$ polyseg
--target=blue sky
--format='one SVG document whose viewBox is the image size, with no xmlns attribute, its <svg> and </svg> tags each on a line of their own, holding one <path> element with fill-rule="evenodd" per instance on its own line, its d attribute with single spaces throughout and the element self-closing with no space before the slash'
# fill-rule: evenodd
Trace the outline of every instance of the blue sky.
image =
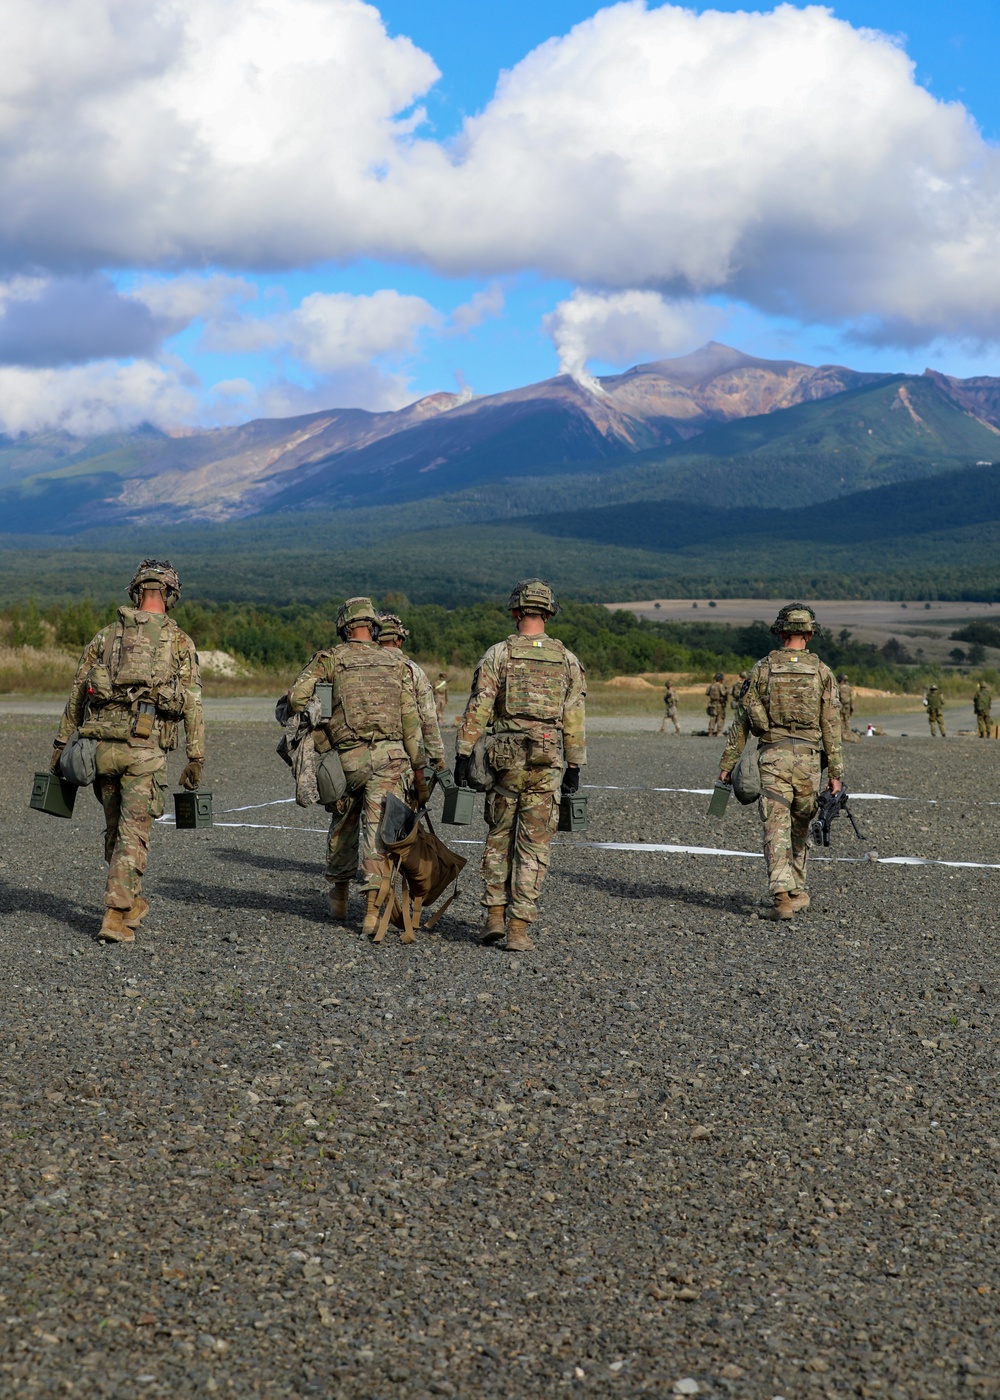
<svg viewBox="0 0 1000 1400">
<path fill-rule="evenodd" d="M 750 11 L 736 4 L 601 7 L 578 0 L 475 6 L 453 0 L 385 0 L 376 11 L 357 0 L 177 0 L 177 26 L 138 10 L 134 30 L 105 23 L 112 0 L 68 0 L 72 22 L 55 53 L 41 22 L 18 36 L 20 135 L 0 137 L 0 177 L 8 194 L 0 218 L 0 431 L 225 421 L 339 405 L 391 408 L 435 390 L 491 393 L 568 370 L 582 379 L 718 338 L 756 355 L 872 368 L 1000 374 L 1000 99 L 995 78 L 997 9 L 975 0 L 947 4 L 845 3 L 821 10 Z"/>
</svg>

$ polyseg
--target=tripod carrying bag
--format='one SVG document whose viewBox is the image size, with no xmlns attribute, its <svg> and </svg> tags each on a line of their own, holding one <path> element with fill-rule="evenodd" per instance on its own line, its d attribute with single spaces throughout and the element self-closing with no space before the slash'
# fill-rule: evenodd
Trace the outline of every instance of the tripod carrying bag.
<svg viewBox="0 0 1000 1400">
<path fill-rule="evenodd" d="M 432 929 L 456 896 L 459 877 L 467 862 L 465 858 L 453 852 L 436 836 L 427 811 L 418 813 L 390 792 L 386 797 L 380 829 L 382 840 L 390 856 L 390 870 L 383 879 L 377 898 L 381 913 L 374 941 L 381 942 L 390 921 L 403 929 L 402 942 L 413 942 L 424 908 L 434 904 L 452 883 L 456 887 L 424 927 Z M 396 891 L 397 873 L 400 877 L 400 891 Z"/>
</svg>

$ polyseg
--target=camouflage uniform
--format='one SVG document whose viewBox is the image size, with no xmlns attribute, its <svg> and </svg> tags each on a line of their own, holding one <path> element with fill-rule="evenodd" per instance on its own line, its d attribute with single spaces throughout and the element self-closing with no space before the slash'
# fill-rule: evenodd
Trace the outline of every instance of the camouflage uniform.
<svg viewBox="0 0 1000 1400">
<path fill-rule="evenodd" d="M 926 697 L 927 712 L 930 728 L 931 737 L 935 737 L 935 726 L 940 732 L 941 737 L 946 737 L 943 715 L 943 698 L 937 686 L 931 686 Z"/>
<path fill-rule="evenodd" d="M 851 724 L 854 707 L 853 701 L 854 695 L 853 688 L 845 676 L 838 678 L 838 686 L 841 708 L 842 742 L 858 742 L 858 737 L 853 731 Z"/>
<path fill-rule="evenodd" d="M 410 666 L 398 650 L 381 648 L 371 641 L 349 640 L 331 649 L 316 653 L 291 688 L 288 701 L 293 714 L 306 709 L 319 682 L 333 683 L 333 713 L 314 733 L 315 749 L 321 754 L 337 748 L 349 790 L 334 806 L 327 848 L 327 877 L 333 884 L 357 877 L 364 891 L 377 891 L 389 866 L 379 830 L 385 795 L 391 792 L 403 800 L 412 782 L 412 767 L 422 767 L 421 728 Z M 362 843 L 359 869 L 359 830 Z"/>
<path fill-rule="evenodd" d="M 442 673 L 433 688 L 437 723 L 440 724 L 444 717 L 449 695 L 448 680 Z"/>
<path fill-rule="evenodd" d="M 843 778 L 839 695 L 833 672 L 812 652 L 783 647 L 755 664 L 735 720 L 730 728 L 720 769 L 731 772 L 751 732 L 758 736 L 762 792 L 759 803 L 770 895 L 804 893 L 806 885 L 807 840 L 809 825 L 816 811 L 821 778 L 821 751 L 826 753 L 831 778 Z"/>
<path fill-rule="evenodd" d="M 486 651 L 476 668 L 470 697 L 458 732 L 457 755 L 468 756 L 482 735 L 490 736 L 490 763 L 497 775 L 495 788 L 487 795 L 485 814 L 489 829 L 481 866 L 485 889 L 482 903 L 489 908 L 507 906 L 510 916 L 529 924 L 535 920 L 540 892 L 550 861 L 551 840 L 558 822 L 559 792 L 563 777 L 563 764 L 585 765 L 585 675 L 581 663 L 559 640 L 545 635 L 525 636 L 515 633 Z"/>
<path fill-rule="evenodd" d="M 664 717 L 658 732 L 665 733 L 668 720 L 673 723 L 674 731 L 679 733 L 677 698 L 676 693 L 671 683 L 667 682 L 665 687 L 663 699 L 665 710 Z"/>
<path fill-rule="evenodd" d="M 414 696 L 419 718 L 422 740 L 422 755 L 417 767 L 424 767 L 428 763 L 436 769 L 444 765 L 444 750 L 439 727 L 439 721 L 434 692 L 427 675 L 413 659 L 404 656 L 404 660 L 410 671 Z"/>
<path fill-rule="evenodd" d="M 721 735 L 726 713 L 728 695 L 724 683 L 720 681 L 714 681 L 705 692 L 709 702 L 706 711 L 709 718 L 709 737 L 715 737 Z"/>
<path fill-rule="evenodd" d="M 991 738 L 991 694 L 983 681 L 978 684 L 973 700 L 974 710 L 976 716 L 978 738 Z"/>
<path fill-rule="evenodd" d="M 163 813 L 166 787 L 166 754 L 178 746 L 178 721 L 183 721 L 188 761 L 203 763 L 205 751 L 199 668 L 194 644 L 175 622 L 163 614 L 122 606 L 115 622 L 99 632 L 82 653 L 55 743 L 64 745 L 78 728 L 84 737 L 97 739 L 95 791 L 105 812 L 105 858 L 109 865 L 105 896 L 105 908 L 127 911 L 139 905 L 152 824 Z M 141 702 L 155 708 L 148 734 L 135 734 Z"/>
</svg>

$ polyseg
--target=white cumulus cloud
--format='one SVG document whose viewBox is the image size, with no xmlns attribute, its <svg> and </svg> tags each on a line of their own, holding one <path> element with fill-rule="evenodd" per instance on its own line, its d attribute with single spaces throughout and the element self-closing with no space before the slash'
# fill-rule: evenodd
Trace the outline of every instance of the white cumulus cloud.
<svg viewBox="0 0 1000 1400">
<path fill-rule="evenodd" d="M 710 307 L 669 302 L 655 292 L 634 290 L 601 295 L 578 288 L 545 318 L 544 324 L 559 354 L 560 370 L 592 388 L 598 388 L 597 381 L 585 370 L 588 360 L 599 359 L 623 365 L 678 352 L 708 338 L 721 319 L 721 313 Z"/>
<path fill-rule="evenodd" d="M 190 421 L 196 414 L 197 398 L 183 371 L 140 360 L 125 365 L 105 360 L 63 368 L 0 367 L 0 432 L 13 436 L 54 428 L 83 436 L 129 429 L 144 423 L 166 428 Z"/>
</svg>

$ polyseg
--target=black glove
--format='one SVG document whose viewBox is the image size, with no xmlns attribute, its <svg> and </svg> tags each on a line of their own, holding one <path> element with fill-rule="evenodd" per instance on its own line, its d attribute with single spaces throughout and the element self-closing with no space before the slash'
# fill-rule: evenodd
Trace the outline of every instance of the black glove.
<svg viewBox="0 0 1000 1400">
<path fill-rule="evenodd" d="M 574 794 L 579 791 L 580 783 L 580 770 L 578 766 L 576 767 L 567 767 L 562 778 L 561 791 L 564 794 Z"/>
<path fill-rule="evenodd" d="M 455 760 L 454 777 L 456 785 L 460 788 L 466 788 L 469 786 L 468 779 L 468 771 L 470 760 L 470 755 L 457 755 Z"/>
</svg>

